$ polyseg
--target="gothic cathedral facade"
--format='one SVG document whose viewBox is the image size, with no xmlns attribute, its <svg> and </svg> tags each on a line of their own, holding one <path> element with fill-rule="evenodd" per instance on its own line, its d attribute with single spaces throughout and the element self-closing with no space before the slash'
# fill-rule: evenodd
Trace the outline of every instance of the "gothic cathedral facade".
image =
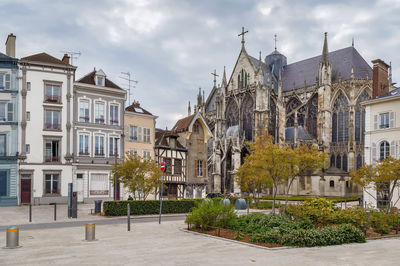
<svg viewBox="0 0 400 266">
<path fill-rule="evenodd" d="M 290 193 L 294 195 L 337 196 L 360 196 L 362 191 L 356 185 L 349 182 L 349 173 L 362 165 L 364 160 L 364 131 L 365 111 L 361 102 L 372 98 L 372 69 L 353 46 L 329 52 L 326 32 L 321 55 L 287 65 L 287 58 L 276 49 L 262 60 L 261 51 L 258 59 L 249 55 L 246 49 L 242 30 L 242 45 L 240 53 L 229 79 L 224 71 L 221 85 L 216 86 L 215 77 L 213 89 L 205 101 L 199 92 L 197 108 L 202 111 L 213 134 L 213 138 L 209 144 L 209 155 L 210 191 L 239 195 L 240 190 L 234 180 L 235 170 L 242 164 L 247 152 L 245 142 L 254 140 L 259 129 L 266 131 L 273 137 L 276 143 L 289 144 L 307 143 L 316 145 L 330 156 L 330 165 L 306 176 L 300 176 L 292 186 Z M 283 188 L 278 193 L 283 195 Z"/>
</svg>

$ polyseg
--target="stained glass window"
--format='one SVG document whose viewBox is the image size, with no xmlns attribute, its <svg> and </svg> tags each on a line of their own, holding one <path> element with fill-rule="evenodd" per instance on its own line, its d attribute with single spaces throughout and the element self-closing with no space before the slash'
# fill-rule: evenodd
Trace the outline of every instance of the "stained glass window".
<svg viewBox="0 0 400 266">
<path fill-rule="evenodd" d="M 251 97 L 247 97 L 244 101 L 242 107 L 243 126 L 243 130 L 245 135 L 246 140 L 252 140 L 253 130 L 253 101 Z"/>
<path fill-rule="evenodd" d="M 333 107 L 332 122 L 332 141 L 335 142 L 339 142 L 348 141 L 349 135 L 348 131 L 349 129 L 349 107 L 347 99 L 344 95 L 343 93 L 339 93 L 338 97 L 336 99 Z M 337 116 L 337 119 L 334 117 Z M 336 137 L 337 134 L 337 139 Z"/>
</svg>

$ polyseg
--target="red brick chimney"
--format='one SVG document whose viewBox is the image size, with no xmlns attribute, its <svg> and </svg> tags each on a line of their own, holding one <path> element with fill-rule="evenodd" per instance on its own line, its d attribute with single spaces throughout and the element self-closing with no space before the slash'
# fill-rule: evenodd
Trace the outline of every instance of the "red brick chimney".
<svg viewBox="0 0 400 266">
<path fill-rule="evenodd" d="M 62 61 L 66 64 L 69 64 L 70 56 L 68 54 L 64 54 L 63 59 L 62 57 Z"/>
<path fill-rule="evenodd" d="M 377 59 L 372 61 L 373 65 L 373 98 L 376 98 L 380 96 L 389 92 L 388 74 L 388 70 L 389 66 L 385 62 L 380 59 Z"/>
</svg>

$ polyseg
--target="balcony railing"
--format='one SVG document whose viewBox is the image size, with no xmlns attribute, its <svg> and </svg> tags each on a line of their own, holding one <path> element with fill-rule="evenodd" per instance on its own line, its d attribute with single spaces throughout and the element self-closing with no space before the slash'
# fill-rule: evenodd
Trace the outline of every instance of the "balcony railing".
<svg viewBox="0 0 400 266">
<path fill-rule="evenodd" d="M 61 96 L 55 95 L 45 95 L 45 98 L 46 102 L 55 102 L 57 103 L 61 102 Z"/>
<path fill-rule="evenodd" d="M 96 124 L 104 124 L 104 119 L 102 118 L 96 118 L 95 121 Z"/>
<path fill-rule="evenodd" d="M 61 125 L 59 124 L 50 124 L 46 123 L 45 125 L 45 129 L 48 130 L 61 130 Z"/>
<path fill-rule="evenodd" d="M 89 117 L 79 117 L 79 121 L 82 122 L 88 123 L 89 121 Z"/>
<path fill-rule="evenodd" d="M 103 157 L 106 155 L 103 153 L 95 153 L 95 156 Z"/>
<path fill-rule="evenodd" d="M 79 152 L 79 155 L 82 156 L 89 156 L 90 155 L 89 152 Z"/>
<path fill-rule="evenodd" d="M 118 120 L 110 120 L 110 124 L 113 125 L 118 125 Z"/>
<path fill-rule="evenodd" d="M 109 157 L 118 157 L 119 156 L 117 152 L 117 154 L 111 153 L 110 152 Z"/>
<path fill-rule="evenodd" d="M 45 158 L 45 162 L 59 162 L 59 157 L 57 156 L 46 156 Z"/>
</svg>

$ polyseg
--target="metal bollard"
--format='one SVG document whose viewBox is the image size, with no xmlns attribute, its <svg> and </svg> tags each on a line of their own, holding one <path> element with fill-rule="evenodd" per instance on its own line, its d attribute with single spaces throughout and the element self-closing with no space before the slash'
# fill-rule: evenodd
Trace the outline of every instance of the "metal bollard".
<svg viewBox="0 0 400 266">
<path fill-rule="evenodd" d="M 29 222 L 32 222 L 32 203 L 29 203 Z"/>
<path fill-rule="evenodd" d="M 57 206 L 55 202 L 54 204 L 54 221 L 56 221 L 57 213 Z"/>
<path fill-rule="evenodd" d="M 130 205 L 128 202 L 127 207 L 127 230 L 130 231 L 130 224 L 131 226 L 130 222 L 131 224 L 130 217 Z"/>
<path fill-rule="evenodd" d="M 17 227 L 13 226 L 11 227 L 9 227 L 6 231 L 6 245 L 4 248 L 8 249 L 12 249 L 22 247 L 20 246 L 19 245 L 19 230 Z"/>
<path fill-rule="evenodd" d="M 95 238 L 95 224 L 86 224 L 85 227 L 85 240 L 88 241 L 93 241 L 97 240 Z"/>
</svg>

